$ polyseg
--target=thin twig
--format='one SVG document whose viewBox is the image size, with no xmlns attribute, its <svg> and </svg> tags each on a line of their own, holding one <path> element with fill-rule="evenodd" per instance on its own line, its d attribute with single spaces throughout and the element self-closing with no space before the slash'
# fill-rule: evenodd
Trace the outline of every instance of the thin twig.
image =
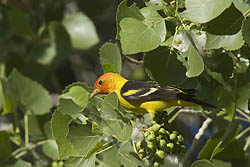
<svg viewBox="0 0 250 167">
<path fill-rule="evenodd" d="M 208 126 L 212 121 L 212 119 L 211 118 L 207 118 L 203 123 L 198 132 L 195 136 L 191 146 L 189 150 L 187 152 L 182 160 L 182 164 L 185 166 L 189 166 L 187 165 L 188 161 L 188 160 L 190 156 L 196 149 L 199 144 L 200 137 L 201 138 L 204 134 L 204 133 Z"/>
<path fill-rule="evenodd" d="M 126 55 L 124 55 L 126 59 L 133 63 L 134 63 L 138 65 L 145 63 L 141 60 L 142 61 L 140 61 L 132 58 Z"/>
</svg>

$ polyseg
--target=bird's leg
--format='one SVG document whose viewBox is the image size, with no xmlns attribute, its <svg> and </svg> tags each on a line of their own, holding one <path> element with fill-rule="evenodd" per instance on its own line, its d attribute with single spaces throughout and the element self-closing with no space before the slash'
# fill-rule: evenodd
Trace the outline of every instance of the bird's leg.
<svg viewBox="0 0 250 167">
<path fill-rule="evenodd" d="M 155 116 L 155 111 L 148 111 L 150 115 L 150 118 L 153 120 Z"/>
</svg>

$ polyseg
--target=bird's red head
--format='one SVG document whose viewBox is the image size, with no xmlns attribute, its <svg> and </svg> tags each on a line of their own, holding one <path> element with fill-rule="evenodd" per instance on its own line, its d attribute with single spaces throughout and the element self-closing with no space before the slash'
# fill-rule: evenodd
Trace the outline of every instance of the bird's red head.
<svg viewBox="0 0 250 167">
<path fill-rule="evenodd" d="M 90 96 L 91 97 L 92 97 L 98 94 L 107 94 L 113 92 L 114 92 L 115 86 L 114 79 L 122 77 L 118 74 L 114 73 L 106 73 L 102 75 L 98 78 L 93 87 L 93 91 L 94 90 Z"/>
</svg>

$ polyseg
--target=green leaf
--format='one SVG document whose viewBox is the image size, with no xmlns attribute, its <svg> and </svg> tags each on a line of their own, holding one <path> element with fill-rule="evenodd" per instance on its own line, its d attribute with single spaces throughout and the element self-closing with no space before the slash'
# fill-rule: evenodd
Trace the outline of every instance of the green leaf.
<svg viewBox="0 0 250 167">
<path fill-rule="evenodd" d="M 8 22 L 7 13 L 7 11 L 4 5 L 0 4 L 0 41 L 5 40 L 10 36 L 10 30 Z"/>
<path fill-rule="evenodd" d="M 69 90 L 72 97 L 73 102 L 77 104 L 78 105 L 83 108 L 87 105 L 89 97 L 89 94 L 87 90 L 79 86 L 73 86 L 75 87 L 71 87 L 70 90 Z"/>
<path fill-rule="evenodd" d="M 36 141 L 45 139 L 45 138 L 41 124 L 42 124 L 42 120 L 41 117 L 39 117 L 35 115 L 29 115 L 28 118 L 28 123 L 29 127 L 28 128 L 30 139 L 32 141 Z"/>
<path fill-rule="evenodd" d="M 149 26 L 135 19 L 131 18 L 125 18 L 121 20 L 120 25 L 121 29 L 120 34 L 121 40 L 120 38 L 121 44 L 121 46 L 124 54 L 132 54 L 140 52 L 146 52 L 152 50 L 156 48 L 160 45 L 161 41 L 161 38 L 159 33 L 158 30 L 157 30 L 153 28 L 157 26 L 155 25 Z"/>
<path fill-rule="evenodd" d="M 100 165 L 97 167 L 116 167 L 121 166 L 120 160 L 118 158 L 118 150 L 117 148 L 113 146 L 112 148 L 100 154 L 100 155 L 102 159 L 98 161 Z"/>
<path fill-rule="evenodd" d="M 87 159 L 83 158 L 72 158 L 65 161 L 64 165 L 67 167 L 95 167 L 96 156 L 95 155 Z"/>
<path fill-rule="evenodd" d="M 215 79 L 223 85 L 226 83 L 223 81 L 228 81 L 230 76 L 232 75 L 233 69 L 233 61 L 231 57 L 224 53 L 221 53 L 219 54 L 208 56 L 205 58 L 205 63 L 210 70 L 212 71 L 207 73 L 214 75 L 212 74 L 217 73 L 221 74 L 222 78 L 221 77 L 222 81 L 217 79 L 218 78 L 212 77 Z"/>
<path fill-rule="evenodd" d="M 177 85 L 184 81 L 186 79 L 185 74 L 185 68 L 182 64 L 177 58 L 177 55 L 172 52 L 166 47 L 159 47 L 157 49 L 147 53 L 146 54 L 144 58 L 144 64 L 145 70 L 150 78 L 153 80 L 157 81 L 161 86 L 172 85 Z"/>
<path fill-rule="evenodd" d="M 29 14 L 23 11 L 16 9 L 12 8 L 7 11 L 7 15 L 9 26 L 11 30 L 11 32 L 18 36 L 28 38 L 31 40 L 35 35 L 32 29 L 31 23 L 30 19 L 31 19 Z"/>
<path fill-rule="evenodd" d="M 250 30 L 249 32 L 250 28 L 250 17 L 247 17 L 244 22 L 243 24 L 242 31 L 243 37 L 248 46 L 250 47 Z"/>
<path fill-rule="evenodd" d="M 4 96 L 3 89 L 1 79 L 0 82 L 0 111 L 1 111 L 4 105 L 4 99 L 5 101 Z"/>
<path fill-rule="evenodd" d="M 69 131 L 69 125 L 72 120 L 72 118 L 71 117 L 67 115 L 63 115 L 59 110 L 56 110 L 53 114 L 51 121 L 51 124 L 52 134 L 58 146 L 59 157 L 62 159 L 76 154 L 76 152 L 73 147 L 73 144 L 65 137 L 68 135 Z"/>
<path fill-rule="evenodd" d="M 98 34 L 97 33 L 94 25 L 90 19 L 87 16 L 80 12 L 76 13 L 75 13 L 65 18 L 64 17 L 63 24 L 67 30 L 70 35 L 71 40 L 72 42 L 72 46 L 76 49 L 81 49 L 85 50 L 93 46 L 99 42 Z"/>
<path fill-rule="evenodd" d="M 10 157 L 11 155 L 11 145 L 9 133 L 5 131 L 0 131 L 0 151 L 1 149 L 0 156 L 0 164 L 2 164 L 6 162 Z"/>
<path fill-rule="evenodd" d="M 186 0 L 185 3 L 187 10 L 181 13 L 181 16 L 193 22 L 204 23 L 208 22 L 213 19 L 220 15 L 221 13 L 231 5 L 232 1 L 233 0 L 225 0 L 221 1 L 215 0 L 206 0 L 204 3 L 204 0 Z"/>
<path fill-rule="evenodd" d="M 216 35 L 208 33 L 207 34 L 207 38 L 205 48 L 208 49 L 216 49 L 223 48 L 227 50 L 235 50 L 241 48 L 243 46 L 244 42 L 241 31 L 240 30 L 237 34 L 231 35 Z"/>
<path fill-rule="evenodd" d="M 77 82 L 69 85 L 64 89 L 62 95 L 60 95 L 58 107 L 61 113 L 68 115 L 69 115 L 74 119 L 80 119 L 80 121 L 85 121 L 81 119 L 83 118 L 84 119 L 82 114 L 80 114 L 80 110 L 81 112 L 86 106 L 88 102 L 89 98 L 89 94 L 90 90 L 87 85 L 87 84 L 79 82 Z"/>
<path fill-rule="evenodd" d="M 205 24 L 205 28 L 207 32 L 212 34 L 219 35 L 231 35 L 235 34 L 241 30 L 242 23 L 244 19 L 244 17 L 242 13 L 236 8 L 235 8 L 233 4 L 229 7 L 231 8 L 226 9 L 223 13 L 214 19 L 209 22 Z"/>
<path fill-rule="evenodd" d="M 42 145 L 42 149 L 45 154 L 46 155 L 52 159 L 54 160 L 58 160 L 59 158 L 58 147 L 55 140 L 49 140 L 48 142 Z"/>
<path fill-rule="evenodd" d="M 122 143 L 120 149 L 118 151 L 118 157 L 121 163 L 124 167 L 138 167 L 138 165 L 142 167 L 144 167 L 145 166 L 143 162 L 139 159 L 138 155 L 135 153 L 133 148 L 129 140 L 128 142 L 124 143 Z"/>
<path fill-rule="evenodd" d="M 205 146 L 204 146 L 199 154 L 198 158 L 202 158 L 211 159 L 226 148 L 234 139 L 235 135 L 239 132 L 240 127 L 238 122 L 235 120 L 233 120 L 229 125 L 226 130 L 219 131 L 219 132 L 214 135 L 213 136 L 213 137 L 208 140 Z"/>
<path fill-rule="evenodd" d="M 142 14 L 140 12 L 138 6 L 137 8 L 135 3 L 133 3 L 129 8 L 127 5 L 127 0 L 123 0 L 119 5 L 117 9 L 116 16 L 117 31 L 116 38 L 117 39 L 119 40 L 120 39 L 120 35 L 119 35 L 121 27 L 120 29 L 120 21 L 124 18 L 130 17 L 135 19 L 139 21 L 140 21 L 144 20 L 144 18 Z"/>
<path fill-rule="evenodd" d="M 145 0 L 146 6 L 147 6 L 155 8 L 156 10 L 160 10 L 165 8 L 165 6 L 163 5 L 165 5 L 163 1 L 161 0 L 147 0 L 146 2 Z"/>
<path fill-rule="evenodd" d="M 65 28 L 60 23 L 53 21 L 51 21 L 48 27 L 49 37 L 42 40 L 33 48 L 31 55 L 36 58 L 37 62 L 44 65 L 50 64 L 54 59 L 59 60 L 65 59 L 66 58 L 72 55 L 72 47 L 69 34 L 67 32 Z"/>
<path fill-rule="evenodd" d="M 24 161 L 21 159 L 15 160 L 17 159 L 10 159 L 12 160 L 8 161 L 9 162 L 1 167 L 32 167 L 32 164 L 28 162 Z"/>
<path fill-rule="evenodd" d="M 74 150 L 75 150 L 75 154 L 70 155 L 72 156 L 76 156 L 78 157 L 80 156 L 82 157 L 87 156 L 87 155 L 96 145 L 102 138 L 101 136 L 98 136 L 92 132 L 91 127 L 90 125 L 82 125 L 76 124 L 78 125 L 70 125 L 69 134 L 67 135 L 67 139 L 69 140 L 72 145 Z M 82 147 L 83 146 L 85 147 Z"/>
<path fill-rule="evenodd" d="M 233 0 L 233 3 L 238 10 L 240 10 L 244 15 L 250 8 L 250 1 L 248 0 Z"/>
<path fill-rule="evenodd" d="M 208 160 L 204 159 L 202 160 L 198 160 L 193 163 L 191 167 L 214 167 L 214 165 L 212 164 L 213 163 Z"/>
<path fill-rule="evenodd" d="M 214 159 L 211 161 L 204 159 L 200 160 L 198 160 L 193 163 L 191 167 L 232 167 L 231 163 L 229 162 L 225 162 L 220 160 Z"/>
<path fill-rule="evenodd" d="M 166 37 L 166 29 L 165 20 L 158 14 L 157 10 L 153 9 L 155 8 L 149 7 L 145 7 L 141 9 L 140 10 L 140 11 L 145 18 L 143 21 L 146 25 L 150 27 L 151 26 L 153 26 L 153 30 L 160 36 L 161 40 L 161 42 L 165 41 Z"/>
<path fill-rule="evenodd" d="M 130 121 L 126 118 L 121 115 L 118 110 L 118 98 L 116 94 L 117 93 L 111 93 L 105 97 L 103 103 L 101 107 L 101 112 L 102 110 L 101 116 L 102 120 L 100 124 L 100 128 L 101 128 L 104 134 L 110 135 L 114 135 L 117 137 L 119 141 L 126 141 L 131 137 L 132 133 L 132 127 Z"/>
<path fill-rule="evenodd" d="M 244 86 L 237 89 L 237 93 L 238 97 L 237 102 L 237 107 L 238 107 L 243 110 L 246 111 L 248 111 L 248 102 L 250 98 L 250 83 L 249 83 Z"/>
<path fill-rule="evenodd" d="M 189 78 L 198 76 L 202 73 L 204 69 L 204 65 L 202 57 L 200 56 L 198 52 L 194 47 L 191 43 L 187 51 L 178 57 L 179 60 L 182 61 L 183 65 L 186 67 L 187 73 L 186 71 L 186 76 Z"/>
<path fill-rule="evenodd" d="M 16 70 L 14 69 L 10 75 L 9 75 L 7 83 L 7 87 L 8 87 L 12 98 L 16 101 L 23 107 L 24 111 L 28 113 L 28 114 L 32 114 L 41 115 L 50 112 L 50 108 L 52 107 L 52 100 L 47 91 L 47 90 L 37 83 L 24 76 Z"/>
<path fill-rule="evenodd" d="M 104 73 L 110 72 L 121 73 L 122 65 L 122 61 L 120 51 L 116 43 L 115 44 L 111 43 L 104 43 L 100 49 L 100 62 L 103 68 Z"/>
</svg>

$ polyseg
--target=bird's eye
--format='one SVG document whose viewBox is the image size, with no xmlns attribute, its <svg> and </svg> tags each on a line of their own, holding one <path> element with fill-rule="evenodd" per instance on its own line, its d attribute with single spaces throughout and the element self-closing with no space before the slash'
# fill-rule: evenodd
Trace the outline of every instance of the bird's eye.
<svg viewBox="0 0 250 167">
<path fill-rule="evenodd" d="M 98 83 L 99 85 L 103 85 L 101 84 L 103 83 L 101 79 Z"/>
</svg>

